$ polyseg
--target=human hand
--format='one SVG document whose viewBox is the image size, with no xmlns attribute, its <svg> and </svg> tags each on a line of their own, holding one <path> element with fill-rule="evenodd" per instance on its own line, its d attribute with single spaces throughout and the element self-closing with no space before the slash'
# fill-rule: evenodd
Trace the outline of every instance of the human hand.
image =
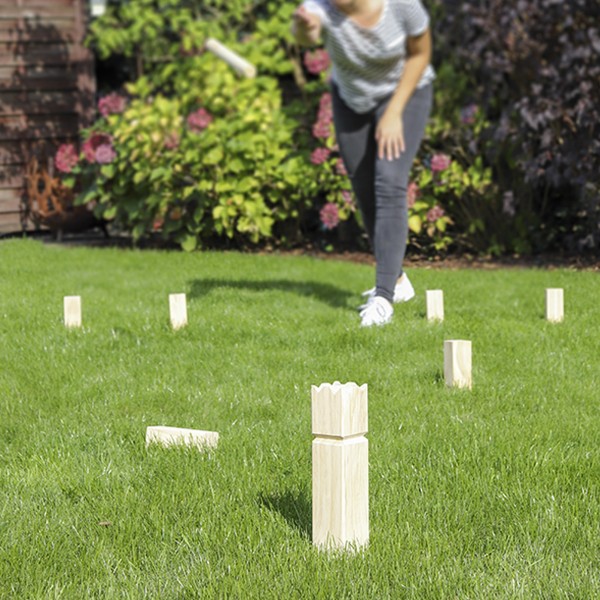
<svg viewBox="0 0 600 600">
<path fill-rule="evenodd" d="M 405 151 L 405 147 L 402 118 L 401 114 L 399 114 L 386 110 L 379 121 L 377 125 L 375 136 L 378 146 L 378 155 L 380 159 L 394 160 L 400 157 L 401 153 Z"/>
<path fill-rule="evenodd" d="M 309 13 L 304 6 L 300 6 L 293 14 L 293 18 L 299 32 L 307 36 L 313 35 L 317 33 L 320 25 L 320 20 L 318 16 L 312 13 Z"/>
</svg>

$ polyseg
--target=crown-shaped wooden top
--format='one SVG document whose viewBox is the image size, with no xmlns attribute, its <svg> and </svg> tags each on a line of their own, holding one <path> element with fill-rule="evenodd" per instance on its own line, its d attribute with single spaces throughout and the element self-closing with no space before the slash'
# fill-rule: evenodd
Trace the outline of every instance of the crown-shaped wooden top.
<svg viewBox="0 0 600 600">
<path fill-rule="evenodd" d="M 331 384 L 323 384 L 311 387 L 312 405 L 312 434 L 318 436 L 329 436 L 342 438 L 364 434 L 368 431 L 368 388 L 366 383 L 360 386 L 353 382 L 345 383 L 335 382 Z"/>
</svg>

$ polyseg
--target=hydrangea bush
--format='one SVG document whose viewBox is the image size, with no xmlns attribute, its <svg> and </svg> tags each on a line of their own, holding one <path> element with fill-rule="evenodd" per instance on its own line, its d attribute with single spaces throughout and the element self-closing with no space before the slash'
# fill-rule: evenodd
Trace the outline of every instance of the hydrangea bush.
<svg viewBox="0 0 600 600">
<path fill-rule="evenodd" d="M 290 17 L 298 2 L 194 0 L 140 0 L 111 6 L 106 16 L 93 22 L 91 43 L 101 57 L 118 54 L 135 60 L 139 77 L 127 88 L 127 94 L 109 93 L 98 101 L 99 121 L 82 136 L 80 151 L 72 145 L 62 147 L 56 157 L 57 168 L 79 193 L 79 202 L 93 202 L 96 214 L 132 231 L 136 239 L 155 231 L 189 249 L 221 238 L 242 244 L 266 242 L 292 243 L 308 233 L 331 237 L 343 221 L 359 219 L 346 171 L 336 146 L 327 81 L 331 61 L 323 48 L 300 50 L 290 34 Z M 543 1 L 545 13 L 530 0 L 518 4 L 492 2 L 488 10 L 482 3 L 428 0 L 435 36 L 435 107 L 408 186 L 410 243 L 424 253 L 439 253 L 455 247 L 494 253 L 530 251 L 541 216 L 549 211 L 552 187 L 573 181 L 581 196 L 597 194 L 597 104 L 590 101 L 598 91 L 598 68 L 592 60 L 600 38 L 591 0 Z M 239 80 L 225 65 L 201 50 L 206 36 L 217 37 L 256 65 L 261 76 L 252 81 Z M 539 33 L 551 32 L 558 45 L 545 45 Z M 571 148 L 578 148 L 578 160 L 569 159 Z M 562 38 L 554 25 L 564 23 Z"/>
</svg>

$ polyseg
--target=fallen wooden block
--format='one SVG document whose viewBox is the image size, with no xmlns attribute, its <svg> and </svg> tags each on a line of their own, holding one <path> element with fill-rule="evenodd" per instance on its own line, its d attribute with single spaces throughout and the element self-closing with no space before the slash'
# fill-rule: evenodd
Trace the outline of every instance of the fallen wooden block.
<svg viewBox="0 0 600 600">
<path fill-rule="evenodd" d="M 153 443 L 157 443 L 167 447 L 176 445 L 195 446 L 199 449 L 204 449 L 217 446 L 220 435 L 216 432 L 181 428 L 164 426 L 149 426 L 146 430 L 146 447 Z"/>
<path fill-rule="evenodd" d="M 81 300 L 81 296 L 64 296 L 64 323 L 66 327 L 81 327 L 82 323 Z"/>
<path fill-rule="evenodd" d="M 170 318 L 171 324 L 173 329 L 178 329 L 187 325 L 187 316 L 186 293 L 181 293 L 179 294 L 169 294 Z"/>
<path fill-rule="evenodd" d="M 443 290 L 426 290 L 426 299 L 427 319 L 430 321 L 444 321 L 444 307 Z"/>
<path fill-rule="evenodd" d="M 355 383 L 336 383 L 312 387 L 312 432 L 315 437 L 312 444 L 312 536 L 314 545 L 323 550 L 346 549 L 355 549 L 368 543 L 369 537 L 368 447 L 368 441 L 364 436 L 368 429 L 368 396 L 367 385 L 359 386 Z"/>
<path fill-rule="evenodd" d="M 564 319 L 564 290 L 561 288 L 546 288 L 546 319 L 551 322 L 562 322 Z"/>
<path fill-rule="evenodd" d="M 446 385 L 452 387 L 467 388 L 471 389 L 472 385 L 472 350 L 471 341 L 461 340 L 446 340 L 444 343 L 444 375 Z"/>
<path fill-rule="evenodd" d="M 229 65 L 237 72 L 248 78 L 254 78 L 257 72 L 256 67 L 236 53 L 213 38 L 206 39 L 205 48 L 214 54 Z"/>
</svg>

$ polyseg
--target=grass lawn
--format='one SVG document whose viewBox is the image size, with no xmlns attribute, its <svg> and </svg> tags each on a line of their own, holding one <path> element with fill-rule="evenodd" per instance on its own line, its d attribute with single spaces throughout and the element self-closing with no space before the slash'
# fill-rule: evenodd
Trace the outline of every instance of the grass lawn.
<svg viewBox="0 0 600 600">
<path fill-rule="evenodd" d="M 0 241 L 0 598 L 169 598 L 596 598 L 600 596 L 600 281 L 598 273 L 557 270 L 452 271 L 413 269 L 410 273 L 418 298 L 396 309 L 393 323 L 385 328 L 359 329 L 359 292 L 373 284 L 372 267 L 300 257 L 243 255 L 234 253 L 179 253 L 55 247 L 29 241 Z M 311 547 L 311 385 L 336 380 L 369 384 L 370 495 L 370 546 L 363 552 L 330 556 Z M 216 451 L 145 449 L 145 427 L 160 424 L 218 431 L 222 435 Z M 443 340 L 473 340 L 473 391 L 448 390 L 443 383 Z M 190 326 L 174 333 L 168 323 L 168 293 L 187 292 Z M 565 287 L 565 323 L 552 325 L 544 320 L 544 288 Z M 84 327 L 67 331 L 61 322 L 64 295 L 82 295 Z M 425 289 L 444 289 L 446 321 L 430 325 L 425 318 Z"/>
</svg>

